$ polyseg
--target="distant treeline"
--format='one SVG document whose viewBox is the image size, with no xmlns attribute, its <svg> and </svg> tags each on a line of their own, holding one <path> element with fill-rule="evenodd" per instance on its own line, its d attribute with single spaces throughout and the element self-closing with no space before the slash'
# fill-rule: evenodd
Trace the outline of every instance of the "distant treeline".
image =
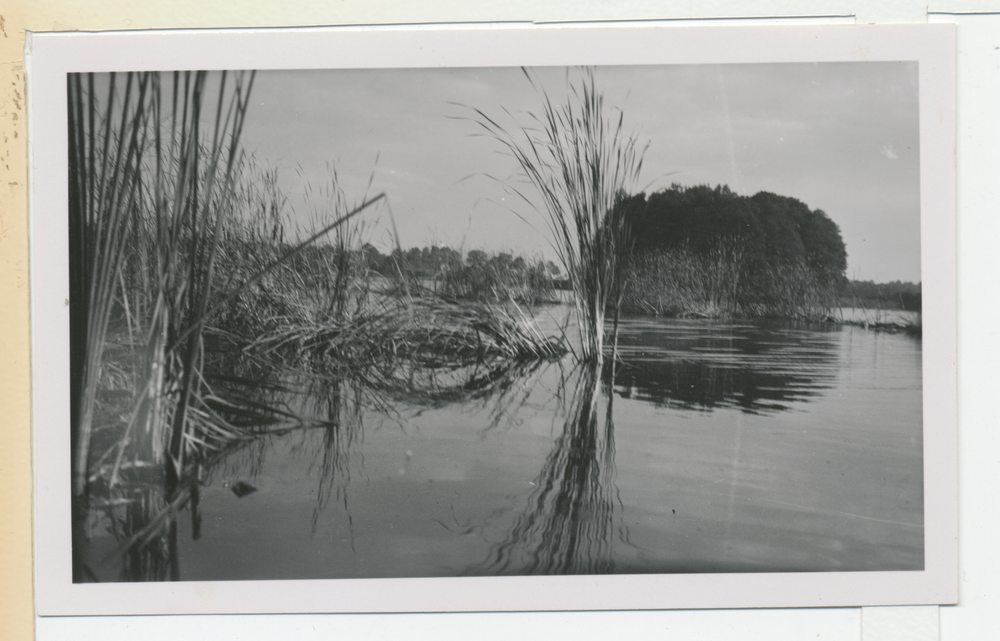
<svg viewBox="0 0 1000 641">
<path fill-rule="evenodd" d="M 835 307 L 920 310 L 920 284 L 849 281 L 846 277 L 847 253 L 839 228 L 822 210 L 813 210 L 795 198 L 761 192 L 751 197 L 738 195 L 725 186 L 674 186 L 658 192 L 620 198 L 613 215 L 621 216 L 628 230 L 622 263 L 628 272 L 624 309 L 630 312 L 676 316 L 828 318 Z M 463 253 L 447 246 L 400 249 L 384 254 L 369 243 L 353 251 L 352 268 L 393 279 L 404 277 L 433 286 L 438 292 L 458 299 L 507 300 L 532 303 L 555 299 L 554 290 L 565 287 L 564 276 L 552 261 L 478 250 Z M 332 245 L 307 248 L 296 260 L 298 273 L 328 273 L 310 268 L 309 263 L 330 263 L 337 250 Z"/>
<path fill-rule="evenodd" d="M 829 306 L 846 283 L 847 252 L 838 227 L 822 210 L 813 210 L 795 198 L 762 192 L 750 197 L 736 194 L 726 186 L 685 186 L 675 185 L 650 195 L 640 194 L 620 199 L 618 209 L 628 226 L 636 280 L 643 286 L 634 289 L 628 305 L 634 310 L 676 315 L 741 316 L 816 316 Z"/>
<path fill-rule="evenodd" d="M 359 249 L 345 251 L 332 244 L 307 246 L 290 262 L 294 271 L 301 275 L 303 284 L 308 287 L 325 286 L 315 278 L 329 278 L 329 274 L 351 270 L 350 279 L 355 282 L 368 280 L 360 276 L 380 276 L 401 287 L 404 278 L 412 287 L 427 286 L 439 294 L 456 299 L 471 299 L 483 301 L 511 301 L 530 304 L 553 301 L 556 297 L 554 290 L 560 286 L 560 269 L 551 261 L 514 255 L 508 252 L 487 253 L 481 250 L 471 250 L 464 254 L 450 247 L 434 246 L 404 250 L 398 248 L 385 255 L 371 244 L 365 244 Z"/>
<path fill-rule="evenodd" d="M 895 281 L 888 283 L 877 283 L 870 281 L 851 281 L 843 288 L 841 299 L 843 306 L 860 307 L 872 309 L 896 309 L 921 312 L 922 301 L 921 284 L 917 283 Z"/>
<path fill-rule="evenodd" d="M 784 264 L 805 267 L 823 281 L 843 282 L 847 263 L 847 252 L 838 226 L 821 210 L 812 210 L 795 198 L 760 192 L 751 197 L 737 195 L 726 186 L 709 187 L 705 186 L 685 187 L 676 185 L 650 195 L 641 194 L 621 200 L 621 206 L 632 235 L 636 253 L 685 247 L 706 255 L 723 243 L 739 248 L 751 279 L 755 270 L 766 265 Z"/>
<path fill-rule="evenodd" d="M 384 255 L 371 244 L 365 244 L 362 249 L 366 264 L 376 272 L 387 276 L 397 271 L 402 265 L 414 276 L 426 279 L 432 278 L 468 267 L 494 269 L 500 271 L 524 272 L 536 269 L 543 273 L 558 274 L 560 269 L 552 262 L 516 256 L 508 252 L 487 253 L 481 250 L 470 250 L 464 255 L 456 249 L 444 246 L 414 247 L 407 250 L 395 249 L 389 254 Z"/>
</svg>

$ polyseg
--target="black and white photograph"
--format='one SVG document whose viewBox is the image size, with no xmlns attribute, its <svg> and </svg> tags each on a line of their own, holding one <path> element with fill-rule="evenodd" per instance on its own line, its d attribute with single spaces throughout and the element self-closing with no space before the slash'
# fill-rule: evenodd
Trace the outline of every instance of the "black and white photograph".
<svg viewBox="0 0 1000 641">
<path fill-rule="evenodd" d="M 928 216 L 953 225 L 954 208 L 928 196 L 926 62 L 911 58 L 692 61 L 595 64 L 584 55 L 582 64 L 448 64 L 263 68 L 213 67 L 74 69 L 62 74 L 63 178 L 67 417 L 57 468 L 61 530 L 40 534 L 70 544 L 63 573 L 78 591 L 94 584 L 284 585 L 305 580 L 335 581 L 346 591 L 371 579 L 450 579 L 456 592 L 496 577 L 617 577 L 697 581 L 754 580 L 926 575 L 941 538 L 928 533 L 930 518 L 955 507 L 932 507 L 936 444 L 954 439 L 954 424 L 928 419 L 950 411 L 926 385 L 950 338 L 927 306 L 955 296 L 932 283 Z M 944 281 L 954 269 L 954 247 L 942 254 Z M 404 611 L 375 603 L 357 610 Z"/>
</svg>

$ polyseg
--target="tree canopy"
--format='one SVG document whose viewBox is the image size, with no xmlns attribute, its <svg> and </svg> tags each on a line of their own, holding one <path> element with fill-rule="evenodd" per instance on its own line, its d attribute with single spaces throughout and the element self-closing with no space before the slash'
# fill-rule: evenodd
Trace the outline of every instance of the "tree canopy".
<svg viewBox="0 0 1000 641">
<path fill-rule="evenodd" d="M 806 269 L 827 286 L 844 283 L 847 263 L 847 252 L 838 227 L 822 210 L 813 210 L 797 199 L 762 191 L 751 197 L 738 195 L 726 186 L 703 186 L 685 187 L 675 184 L 669 188 L 649 195 L 641 194 L 620 199 L 619 207 L 628 224 L 636 253 L 683 248 L 705 255 L 722 247 L 741 256 L 746 275 L 750 277 L 764 268 L 778 266 Z"/>
</svg>

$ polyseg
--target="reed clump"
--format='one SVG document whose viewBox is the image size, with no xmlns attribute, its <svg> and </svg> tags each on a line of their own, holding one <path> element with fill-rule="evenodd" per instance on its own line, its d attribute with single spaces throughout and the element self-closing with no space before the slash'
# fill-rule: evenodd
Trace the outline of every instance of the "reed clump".
<svg viewBox="0 0 1000 641">
<path fill-rule="evenodd" d="M 524 72 L 542 99 L 542 113 L 528 115 L 529 123 L 507 128 L 479 109 L 475 110 L 477 124 L 514 156 L 523 173 L 534 189 L 535 198 L 510 185 L 511 191 L 543 213 L 553 238 L 553 246 L 569 278 L 580 332 L 579 356 L 588 362 L 603 359 L 606 314 L 610 311 L 616 319 L 621 307 L 624 289 L 621 262 L 627 251 L 627 232 L 624 218 L 616 207 L 625 195 L 633 192 L 640 172 L 645 149 L 639 146 L 635 136 L 624 129 L 624 112 L 607 106 L 593 69 L 584 69 L 577 81 L 570 83 L 565 99 L 553 101 L 528 70 Z"/>
<path fill-rule="evenodd" d="M 544 286 L 529 281 L 477 301 L 433 294 L 408 281 L 405 263 L 397 268 L 402 289 L 391 293 L 363 256 L 359 215 L 386 198 L 381 194 L 349 207 L 334 174 L 329 195 L 333 210 L 298 240 L 288 239 L 286 205 L 274 171 L 260 171 L 242 152 L 240 141 L 254 79 L 253 73 L 148 73 L 68 75 L 71 296 L 71 406 L 74 581 L 97 578 L 81 557 L 90 529 L 102 518 L 126 551 L 125 578 L 178 579 L 176 512 L 196 505 L 201 474 L 233 449 L 269 434 L 322 423 L 300 417 L 283 403 L 281 394 L 260 394 L 261 386 L 286 364 L 389 393 L 458 398 L 497 385 L 523 364 L 560 356 L 566 350 L 561 340 L 544 337 L 517 302 Z"/>
<path fill-rule="evenodd" d="M 233 183 L 240 156 L 238 145 L 254 74 L 222 74 L 216 78 L 213 105 L 206 72 L 175 73 L 170 77 L 149 73 L 102 76 L 67 75 L 68 105 L 71 266 L 71 394 L 73 466 L 74 543 L 80 543 L 94 463 L 111 461 L 108 483 L 113 488 L 126 463 L 158 466 L 175 487 L 192 432 L 186 426 L 203 410 L 199 364 L 204 321 L 214 290 L 220 234 L 234 206 Z M 132 399 L 109 449 L 95 459 L 92 447 L 101 385 L 110 360 L 105 348 L 113 335 L 126 349 Z M 74 579 L 83 579 L 81 566 L 74 564 Z"/>
<path fill-rule="evenodd" d="M 132 489 L 159 482 L 163 509 L 176 511 L 186 502 L 193 471 L 232 444 L 297 420 L 279 407 L 269 407 L 250 398 L 222 393 L 210 383 L 206 364 L 214 360 L 206 345 L 213 319 L 232 304 L 260 312 L 262 299 L 283 306 L 281 296 L 253 296 L 255 286 L 266 293 L 267 281 L 289 263 L 303 247 L 345 222 L 339 219 L 294 248 L 282 248 L 279 240 L 261 244 L 262 230 L 244 234 L 243 256 L 239 254 L 240 222 L 257 219 L 261 225 L 270 220 L 250 212 L 260 194 L 246 190 L 246 160 L 239 143 L 253 85 L 254 73 L 148 72 L 96 76 L 73 74 L 67 76 L 69 160 L 72 478 L 74 581 L 93 579 L 80 557 L 95 510 L 106 510 L 111 522 L 127 524 L 111 531 L 143 532 L 168 522 L 168 538 L 176 544 L 174 521 L 162 511 L 146 524 L 135 504 L 149 505 L 152 498 L 133 494 Z M 348 219 L 380 199 L 380 195 L 348 214 Z M 177 569 L 171 566 L 168 576 L 177 579 Z"/>
<path fill-rule="evenodd" d="M 555 358 L 566 352 L 560 339 L 543 336 L 530 316 L 515 305 L 457 303 L 430 295 L 408 299 L 392 296 L 385 297 L 365 311 L 344 322 L 326 315 L 312 315 L 281 323 L 278 329 L 261 336 L 245 348 L 248 352 L 272 360 L 361 380 L 371 389 L 396 388 L 399 380 L 410 380 L 421 371 L 433 374 L 477 366 L 490 367 L 498 364 Z"/>
<path fill-rule="evenodd" d="M 364 241 L 364 225 L 353 219 L 335 230 L 329 242 L 302 249 L 291 261 L 269 275 L 275 282 L 257 297 L 277 295 L 278 300 L 264 307 L 270 314 L 255 321 L 253 331 L 236 337 L 244 353 L 259 361 L 333 376 L 339 380 L 351 380 L 371 390 L 398 389 L 401 381 L 435 378 L 442 372 L 551 358 L 566 352 L 560 339 L 543 337 L 530 314 L 520 307 L 510 289 L 502 296 L 496 289 L 462 297 L 455 296 L 451 287 L 433 280 L 427 287 L 427 272 L 431 259 L 459 255 L 451 250 L 438 252 L 397 250 L 385 258 Z M 501 260 L 469 261 L 472 268 L 484 264 L 501 275 L 504 285 L 525 287 L 523 272 L 528 272 L 525 261 L 501 254 Z M 317 217 L 316 226 L 344 218 L 350 208 L 333 172 L 329 191 L 331 211 Z"/>
</svg>

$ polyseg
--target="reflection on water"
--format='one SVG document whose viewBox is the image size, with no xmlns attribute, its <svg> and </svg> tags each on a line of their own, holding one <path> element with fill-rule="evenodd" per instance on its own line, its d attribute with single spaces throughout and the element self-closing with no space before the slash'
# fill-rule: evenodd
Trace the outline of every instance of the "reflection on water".
<svg viewBox="0 0 1000 641">
<path fill-rule="evenodd" d="M 755 325 L 690 321 L 676 321 L 667 325 L 653 321 L 627 323 L 621 330 L 621 356 L 625 363 L 618 373 L 616 392 L 624 397 L 649 401 L 668 407 L 705 410 L 722 407 L 737 407 L 747 412 L 769 412 L 787 409 L 790 403 L 806 400 L 829 388 L 838 371 L 838 328 L 829 329 L 821 325 Z"/>
<path fill-rule="evenodd" d="M 309 415 L 314 424 L 239 444 L 210 463 L 163 528 L 152 527 L 167 502 L 151 480 L 117 515 L 117 542 L 153 534 L 118 557 L 119 572 L 100 576 L 103 580 L 216 580 L 592 573 L 905 570 L 923 568 L 921 345 L 919 339 L 846 327 L 629 319 L 622 323 L 618 364 L 606 359 L 603 371 L 573 365 L 572 359 L 428 374 L 375 389 L 348 377 L 286 377 L 284 392 L 273 386 L 258 392 L 271 406 L 282 401 L 291 413 Z M 116 541 L 95 536 L 89 557 L 115 555 Z M 232 489 L 240 481 L 258 490 L 239 497 Z"/>
<path fill-rule="evenodd" d="M 609 401 L 602 428 L 598 408 L 602 386 L 598 364 L 578 366 L 563 388 L 570 405 L 562 431 L 544 462 L 527 501 L 527 510 L 517 518 L 507 537 L 491 549 L 487 562 L 476 571 L 486 574 L 594 574 L 615 572 L 611 548 L 614 538 L 615 486 L 613 403 Z M 614 367 L 610 367 L 609 384 L 613 383 Z"/>
<path fill-rule="evenodd" d="M 308 382 L 308 392 L 305 397 L 311 415 L 322 416 L 327 424 L 319 430 L 300 431 L 294 436 L 298 441 L 294 449 L 312 456 L 312 469 L 316 471 L 315 504 L 311 520 L 311 531 L 315 533 L 320 516 L 332 498 L 336 499 L 346 512 L 348 507 L 348 490 L 351 480 L 351 459 L 359 457 L 363 425 L 363 409 L 365 404 L 361 388 L 353 388 L 338 378 L 318 378 Z"/>
</svg>

